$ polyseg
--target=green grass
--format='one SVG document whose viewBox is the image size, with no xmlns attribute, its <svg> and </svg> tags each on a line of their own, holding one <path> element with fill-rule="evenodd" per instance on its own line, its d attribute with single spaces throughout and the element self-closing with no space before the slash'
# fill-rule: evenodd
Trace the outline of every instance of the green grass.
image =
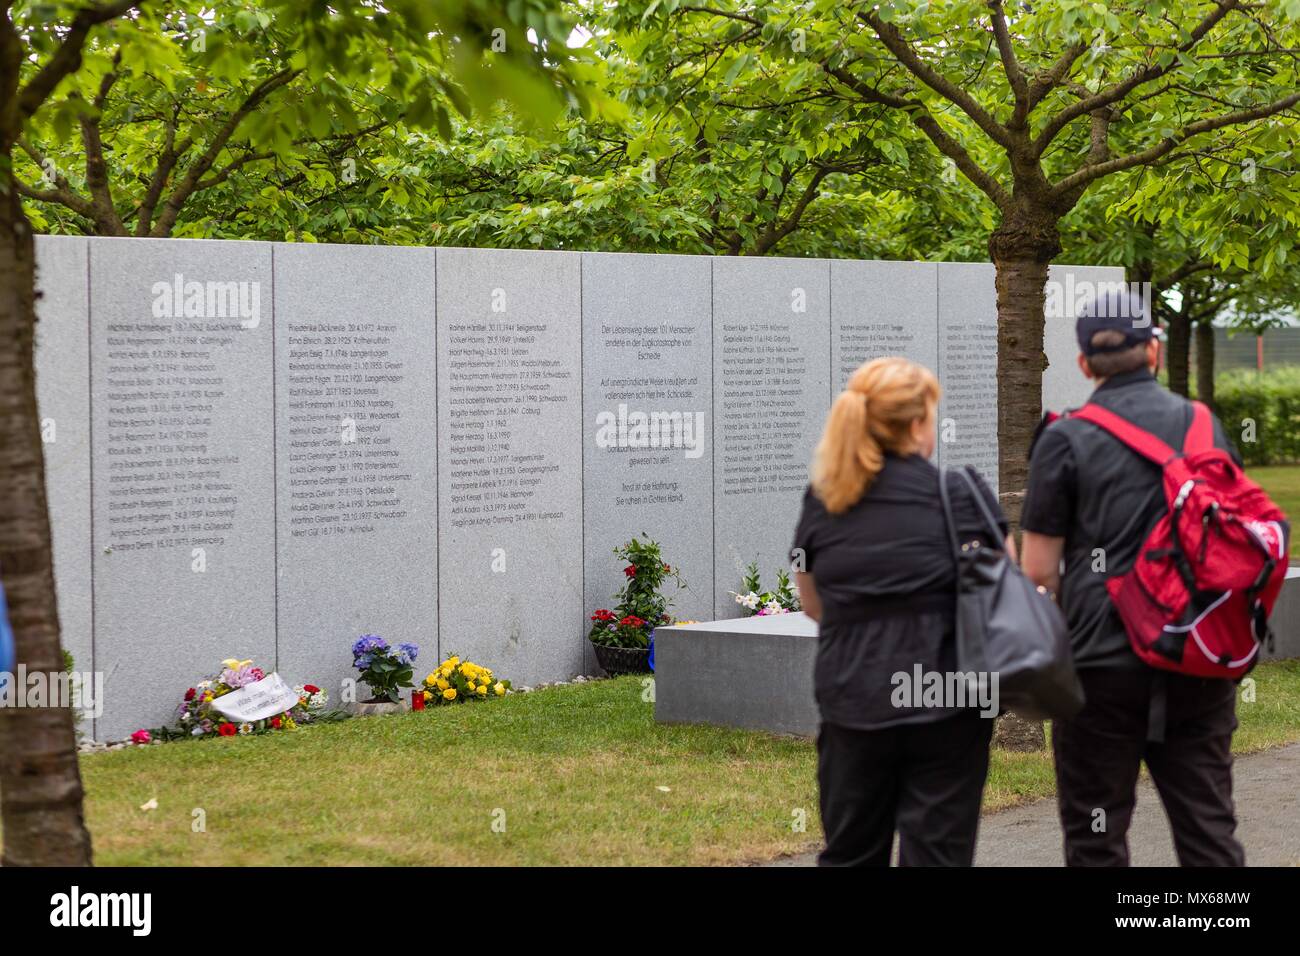
<svg viewBox="0 0 1300 956">
<path fill-rule="evenodd" d="M 810 741 L 720 728 L 656 725 L 637 676 L 537 691 L 487 703 L 321 725 L 282 735 L 178 743 L 91 755 L 82 759 L 88 817 L 100 865 L 710 864 L 756 861 L 808 849 L 819 842 L 814 749 Z M 1256 671 L 1257 701 L 1238 705 L 1241 723 L 1234 748 L 1246 752 L 1300 739 L 1300 661 L 1265 664 Z M 1053 793 L 1051 755 L 994 752 L 985 799 L 986 809 L 997 809 Z M 194 809 L 206 812 L 206 833 L 193 833 Z M 494 811 L 504 811 L 505 833 L 493 832 Z M 795 831 L 796 813 L 806 814 L 806 832 Z M 157 810 L 139 809 L 155 798 Z"/>
<path fill-rule="evenodd" d="M 1291 519 L 1293 526 L 1300 523 L 1300 466 L 1261 466 L 1247 468 L 1248 475 L 1262 487 L 1274 501 Z M 1300 542 L 1296 538 L 1297 527 L 1292 528 L 1291 554 L 1292 560 L 1300 560 Z"/>
</svg>

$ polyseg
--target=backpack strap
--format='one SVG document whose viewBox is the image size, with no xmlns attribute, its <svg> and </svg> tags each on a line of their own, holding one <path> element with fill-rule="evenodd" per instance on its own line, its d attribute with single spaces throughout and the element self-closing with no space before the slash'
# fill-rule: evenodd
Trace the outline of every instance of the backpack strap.
<svg viewBox="0 0 1300 956">
<path fill-rule="evenodd" d="M 1196 401 L 1191 403 L 1193 408 L 1193 417 L 1184 438 L 1182 450 L 1185 455 L 1200 452 L 1208 451 L 1214 447 L 1212 416 L 1208 407 L 1203 403 Z"/>
<path fill-rule="evenodd" d="M 1089 421 L 1106 431 L 1133 451 L 1162 466 L 1178 454 L 1171 447 L 1154 435 L 1142 429 L 1107 409 L 1093 403 L 1087 403 L 1069 416 Z M 1195 428 L 1194 418 L 1193 429 L 1189 429 L 1189 437 Z"/>
</svg>

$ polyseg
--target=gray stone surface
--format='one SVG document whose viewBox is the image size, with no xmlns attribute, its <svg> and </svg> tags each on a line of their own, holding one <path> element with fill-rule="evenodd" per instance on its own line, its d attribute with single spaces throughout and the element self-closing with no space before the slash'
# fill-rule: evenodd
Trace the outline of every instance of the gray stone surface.
<svg viewBox="0 0 1300 956">
<path fill-rule="evenodd" d="M 657 629 L 655 640 L 655 719 L 667 723 L 703 723 L 804 735 L 814 735 L 819 721 L 812 690 L 812 675 L 817 643 L 817 624 L 802 613 L 747 618 Z"/>
<path fill-rule="evenodd" d="M 361 634 L 380 634 L 392 644 L 409 641 L 421 647 L 420 667 L 437 655 L 438 576 L 435 356 L 435 263 L 432 249 L 306 244 L 274 245 L 278 670 L 292 683 L 310 682 L 329 689 L 337 702 L 342 679 L 355 678 L 348 647 Z"/>
<path fill-rule="evenodd" d="M 1049 364 L 1043 375 L 1042 393 L 1044 410 L 1058 411 L 1079 406 L 1086 402 L 1093 388 L 1093 383 L 1084 376 L 1077 364 L 1078 348 L 1075 333 L 1078 294 L 1098 283 L 1124 282 L 1124 269 L 1117 267 L 1063 265 L 1052 265 L 1049 270 L 1048 302 L 1045 311 L 1045 339 L 1044 348 Z"/>
<path fill-rule="evenodd" d="M 714 617 L 735 617 L 741 613 L 731 592 L 738 591 L 746 565 L 757 560 L 765 587 L 775 587 L 775 572 L 789 564 L 788 551 L 808 478 L 808 466 L 829 406 L 829 262 L 817 260 L 723 257 L 714 262 L 713 297 L 713 378 L 715 551 Z"/>
<path fill-rule="evenodd" d="M 38 404 L 42 422 L 48 507 L 51 519 L 58 608 L 63 646 L 72 653 L 78 671 L 88 671 L 94 668 L 92 624 L 90 467 L 90 393 L 88 319 L 88 257 L 86 238 L 38 236 L 36 242 L 38 288 L 36 346 Z M 82 730 L 93 734 L 93 726 L 86 723 Z"/>
<path fill-rule="evenodd" d="M 140 727 L 170 721 L 181 692 L 228 657 L 252 658 L 264 666 L 275 663 L 271 250 L 269 244 L 98 238 L 90 249 L 95 654 L 97 667 L 105 673 L 105 714 L 95 728 L 100 737 L 120 738 Z"/>
<path fill-rule="evenodd" d="M 674 595 L 677 618 L 710 619 L 714 598 L 712 398 L 711 260 L 705 257 L 587 253 L 582 255 L 585 608 L 610 607 L 612 594 L 622 586 L 623 574 L 611 550 L 641 532 L 660 542 L 666 561 L 679 569 L 688 587 Z M 674 417 L 652 429 L 638 427 L 638 417 L 657 413 Z M 660 447 L 645 447 L 651 430 Z M 594 669 L 594 656 L 587 650 L 587 666 Z"/>
<path fill-rule="evenodd" d="M 1233 770 L 1233 796 L 1238 825 L 1236 835 L 1245 849 L 1247 866 L 1300 866 L 1300 828 L 1294 826 L 1300 807 L 1300 743 L 1235 758 Z M 985 815 L 980 822 L 974 865 L 981 867 L 1060 867 L 1065 860 L 1057 803 L 1051 798 Z M 1128 833 L 1131 866 L 1177 866 L 1171 831 L 1159 795 L 1148 775 L 1143 775 L 1136 788 L 1136 805 Z M 817 853 L 804 853 L 768 862 L 770 866 L 815 866 Z"/>
<path fill-rule="evenodd" d="M 1300 564 L 1291 567 L 1270 619 L 1270 623 L 1274 636 L 1274 646 L 1272 652 L 1265 648 L 1263 652 L 1264 659 L 1300 658 Z"/>
<path fill-rule="evenodd" d="M 936 295 L 937 267 L 934 263 L 912 262 L 833 260 L 830 265 L 831 281 L 832 354 L 831 361 L 831 399 L 843 389 L 851 372 L 870 359 L 892 355 L 902 355 L 933 370 L 938 370 Z"/>
<path fill-rule="evenodd" d="M 997 408 L 997 312 L 993 265 L 989 263 L 944 263 L 938 269 L 938 373 L 944 390 L 939 415 L 939 463 L 943 468 L 974 465 L 996 493 L 998 486 Z"/>
<path fill-rule="evenodd" d="M 582 672 L 585 637 L 582 584 L 582 438 L 580 254 L 500 250 L 438 249 L 439 414 L 438 460 L 441 479 L 439 531 L 442 654 L 456 653 L 522 685 L 566 678 Z"/>
<path fill-rule="evenodd" d="M 38 242 L 41 289 L 38 366 L 41 409 L 56 431 L 46 450 L 61 613 L 68 647 L 107 675 L 107 713 L 93 732 L 108 739 L 169 719 L 177 693 L 231 655 L 277 667 L 286 678 L 334 688 L 349 672 L 348 644 L 363 631 L 421 644 L 424 664 L 455 651 L 524 684 L 596 669 L 584 638 L 588 612 L 609 603 L 624 578 L 610 551 L 637 532 L 657 538 L 690 587 L 675 596 L 678 617 L 705 619 L 737 612 L 731 597 L 746 562 L 757 558 L 768 584 L 784 561 L 807 468 L 830 399 L 868 357 L 901 353 L 938 370 L 957 441 L 940 447 L 946 464 L 973 460 L 995 479 L 994 295 L 990 265 L 691 257 L 42 237 Z M 1046 346 L 1053 363 L 1043 388 L 1048 407 L 1077 404 L 1089 389 L 1074 373 L 1072 324 L 1049 321 Z M 1276 614 L 1279 656 L 1300 654 L 1300 613 L 1291 581 Z M 153 303 L 171 292 L 177 277 L 202 284 L 195 310 L 156 316 Z M 667 415 L 667 448 L 637 441 L 639 413 Z M 239 301 L 240 283 L 257 283 L 256 314 L 202 314 Z M 1052 276 L 1119 280 L 1119 270 L 1060 266 Z M 805 653 L 765 632 L 755 668 L 771 653 Z M 342 441 L 350 417 L 358 442 Z"/>
</svg>

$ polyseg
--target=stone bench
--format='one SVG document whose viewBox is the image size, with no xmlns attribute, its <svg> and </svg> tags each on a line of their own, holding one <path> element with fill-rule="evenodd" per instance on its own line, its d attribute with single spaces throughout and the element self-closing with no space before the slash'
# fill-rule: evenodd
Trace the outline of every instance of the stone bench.
<svg viewBox="0 0 1300 956">
<path fill-rule="evenodd" d="M 656 629 L 655 638 L 655 719 L 665 723 L 703 723 L 809 736 L 816 733 L 819 718 L 812 691 L 812 675 L 817 642 L 817 625 L 803 613 L 733 619 Z M 1264 651 L 1264 660 L 1300 657 L 1300 566 L 1292 566 L 1272 618 L 1275 641 L 1273 652 Z"/>
</svg>

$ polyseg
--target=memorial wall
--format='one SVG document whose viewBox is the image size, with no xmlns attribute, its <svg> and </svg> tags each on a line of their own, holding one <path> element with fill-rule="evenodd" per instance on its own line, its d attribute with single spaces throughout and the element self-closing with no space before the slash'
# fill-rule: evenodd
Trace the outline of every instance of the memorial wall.
<svg viewBox="0 0 1300 956">
<path fill-rule="evenodd" d="M 170 721 L 178 694 L 228 656 L 252 658 L 294 682 L 312 681 L 336 693 L 350 671 L 350 642 L 365 632 L 421 645 L 420 673 L 451 652 L 469 657 L 524 685 L 597 670 L 584 636 L 590 611 L 609 604 L 624 578 L 611 550 L 638 532 L 655 537 L 687 583 L 673 606 L 678 617 L 702 619 L 737 615 L 733 595 L 750 560 L 771 580 L 784 563 L 812 452 L 831 399 L 857 365 L 873 356 L 902 353 L 937 370 L 944 385 L 938 463 L 975 465 L 996 481 L 996 314 L 992 265 L 739 258 L 172 240 L 38 238 L 38 377 L 63 638 L 80 668 L 105 674 L 104 714 L 84 729 L 103 740 Z M 1048 318 L 1045 405 L 1078 404 L 1089 391 L 1074 367 L 1072 321 Z M 1120 270 L 1061 266 L 1053 280 L 1118 281 Z"/>
</svg>

